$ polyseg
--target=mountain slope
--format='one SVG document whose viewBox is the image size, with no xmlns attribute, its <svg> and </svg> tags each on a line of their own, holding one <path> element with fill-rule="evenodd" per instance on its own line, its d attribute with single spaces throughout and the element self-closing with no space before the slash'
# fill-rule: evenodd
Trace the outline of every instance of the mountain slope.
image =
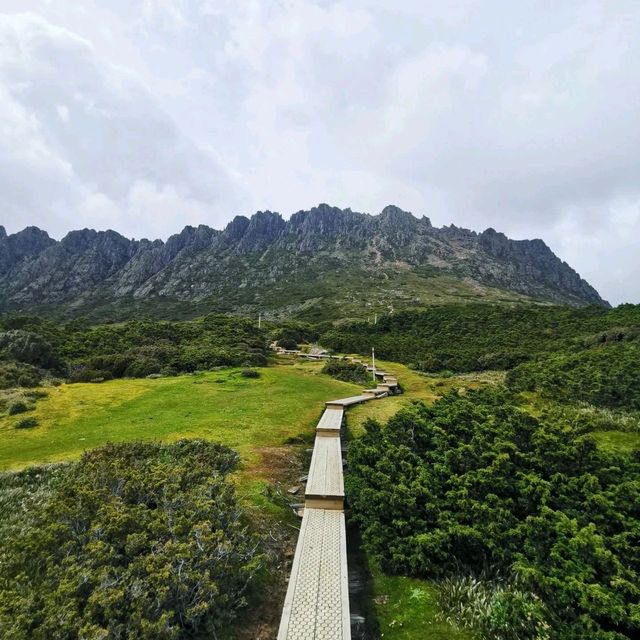
<svg viewBox="0 0 640 640">
<path fill-rule="evenodd" d="M 238 216 L 221 231 L 204 226 L 186 228 L 166 241 L 130 240 L 113 231 L 99 232 L 91 230 L 72 231 L 59 242 L 49 238 L 44 231 L 31 227 L 9 236 L 0 228 L 0 310 L 38 311 L 53 310 L 69 315 L 81 313 L 96 318 L 118 318 L 139 313 L 167 317 L 184 317 L 210 311 L 254 313 L 260 310 L 274 316 L 294 316 L 309 319 L 364 317 L 371 312 L 465 300 L 516 301 L 525 299 L 574 305 L 606 304 L 595 290 L 540 240 L 514 241 L 490 228 L 480 234 L 453 226 L 435 229 L 427 217 L 419 218 L 390 205 L 377 217 L 323 205 L 299 212 L 286 221 L 276 212 L 258 212 L 250 218 Z"/>
</svg>

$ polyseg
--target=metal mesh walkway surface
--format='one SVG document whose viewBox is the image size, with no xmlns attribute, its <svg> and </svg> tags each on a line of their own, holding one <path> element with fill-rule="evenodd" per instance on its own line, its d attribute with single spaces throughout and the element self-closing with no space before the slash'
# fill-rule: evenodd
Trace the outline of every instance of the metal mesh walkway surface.
<svg viewBox="0 0 640 640">
<path fill-rule="evenodd" d="M 351 640 L 350 624 L 345 522 L 343 511 L 306 508 L 303 518 L 277 640 Z"/>
</svg>

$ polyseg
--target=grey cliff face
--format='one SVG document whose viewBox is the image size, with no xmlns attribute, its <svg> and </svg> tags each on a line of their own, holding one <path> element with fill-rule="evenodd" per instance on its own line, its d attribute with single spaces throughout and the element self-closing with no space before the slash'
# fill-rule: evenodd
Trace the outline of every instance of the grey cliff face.
<svg viewBox="0 0 640 640">
<path fill-rule="evenodd" d="M 245 310 L 257 305 L 278 305 L 274 287 L 292 293 L 293 304 L 305 305 L 334 273 L 360 274 L 363 288 L 368 286 L 365 281 L 389 270 L 402 274 L 428 267 L 435 276 L 440 273 L 478 286 L 489 287 L 545 301 L 575 305 L 606 304 L 595 290 L 568 265 L 557 258 L 542 240 L 514 241 L 490 228 L 480 234 L 453 226 L 434 229 L 427 217 L 419 218 L 390 204 L 377 217 L 323 204 L 306 211 L 298 211 L 287 222 L 277 213 L 263 210 L 248 218 L 238 215 L 221 232 L 203 225 L 185 228 L 167 240 L 130 240 L 113 231 L 98 232 L 87 229 L 71 232 L 59 242 L 33 226 L 11 236 L 0 226 L 0 310 L 33 310 L 45 306 L 65 304 L 80 307 L 104 300 L 116 305 L 124 298 L 142 300 L 165 299 L 190 302 L 209 300 L 216 309 Z M 242 300 L 242 304 L 223 306 L 222 299 Z"/>
</svg>

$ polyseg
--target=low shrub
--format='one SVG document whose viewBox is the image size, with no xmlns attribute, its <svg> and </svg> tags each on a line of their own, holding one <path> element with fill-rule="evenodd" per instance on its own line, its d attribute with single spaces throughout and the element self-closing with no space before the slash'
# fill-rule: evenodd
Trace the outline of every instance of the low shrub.
<svg viewBox="0 0 640 640">
<path fill-rule="evenodd" d="M 21 400 L 18 400 L 11 403 L 8 407 L 7 411 L 8 415 L 15 415 L 29 411 L 32 407 L 29 406 L 26 402 Z"/>
<path fill-rule="evenodd" d="M 30 428 L 36 427 L 38 424 L 38 420 L 34 417 L 29 417 L 27 418 L 23 418 L 14 426 L 19 429 Z"/>
<path fill-rule="evenodd" d="M 247 517 L 227 476 L 238 466 L 238 453 L 211 442 L 183 440 L 173 444 L 139 443 L 108 445 L 85 452 L 79 462 L 66 465 L 42 500 L 28 501 L 19 522 L 12 528 L 0 521 L 0 626 L 2 638 L 102 638 L 148 640 L 190 638 L 227 638 L 240 610 L 251 604 L 251 587 L 265 562 L 260 539 L 246 529 Z M 6 485 L 13 479 L 0 474 L 0 505 Z M 26 471 L 18 475 L 26 483 Z"/>
<path fill-rule="evenodd" d="M 71 383 L 88 382 L 102 382 L 113 378 L 112 374 L 108 371 L 91 369 L 81 366 L 70 373 L 68 381 Z"/>
<path fill-rule="evenodd" d="M 240 375 L 243 377 L 248 378 L 259 378 L 261 374 L 257 371 L 253 369 L 245 369 L 243 370 L 242 370 Z"/>
<path fill-rule="evenodd" d="M 0 389 L 5 389 L 17 387 L 33 388 L 39 386 L 42 377 L 39 370 L 32 365 L 19 362 L 0 362 Z"/>
<path fill-rule="evenodd" d="M 372 382 L 372 377 L 362 365 L 348 362 L 330 360 L 323 367 L 322 372 L 344 382 L 350 382 L 364 385 Z"/>
</svg>

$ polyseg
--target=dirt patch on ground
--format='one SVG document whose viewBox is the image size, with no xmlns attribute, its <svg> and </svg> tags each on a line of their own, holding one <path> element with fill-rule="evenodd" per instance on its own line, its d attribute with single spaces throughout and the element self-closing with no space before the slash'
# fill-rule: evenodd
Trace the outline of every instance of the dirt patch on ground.
<svg viewBox="0 0 640 640">
<path fill-rule="evenodd" d="M 300 475 L 302 471 L 302 453 L 298 447 L 286 446 L 280 446 L 278 447 L 267 447 L 261 448 L 258 452 L 260 456 L 260 461 L 250 469 L 245 469 L 245 474 L 250 477 L 254 477 L 263 479 L 272 484 L 279 485 L 288 484 L 295 481 Z"/>
<path fill-rule="evenodd" d="M 298 536 L 300 521 L 289 508 L 288 503 L 304 502 L 304 484 L 301 480 L 305 462 L 305 446 L 279 446 L 261 448 L 256 451 L 258 460 L 250 465 L 244 465 L 243 477 L 267 482 L 268 501 L 282 507 L 282 518 L 276 518 L 266 514 L 260 509 L 253 509 L 253 524 L 263 537 L 265 551 L 267 555 L 267 568 L 269 576 L 265 583 L 258 586 L 253 606 L 245 609 L 241 614 L 241 623 L 236 625 L 237 631 L 234 637 L 238 640 L 273 640 L 277 634 L 289 576 Z M 289 494 L 287 490 L 295 485 L 301 487 L 296 495 Z"/>
</svg>

